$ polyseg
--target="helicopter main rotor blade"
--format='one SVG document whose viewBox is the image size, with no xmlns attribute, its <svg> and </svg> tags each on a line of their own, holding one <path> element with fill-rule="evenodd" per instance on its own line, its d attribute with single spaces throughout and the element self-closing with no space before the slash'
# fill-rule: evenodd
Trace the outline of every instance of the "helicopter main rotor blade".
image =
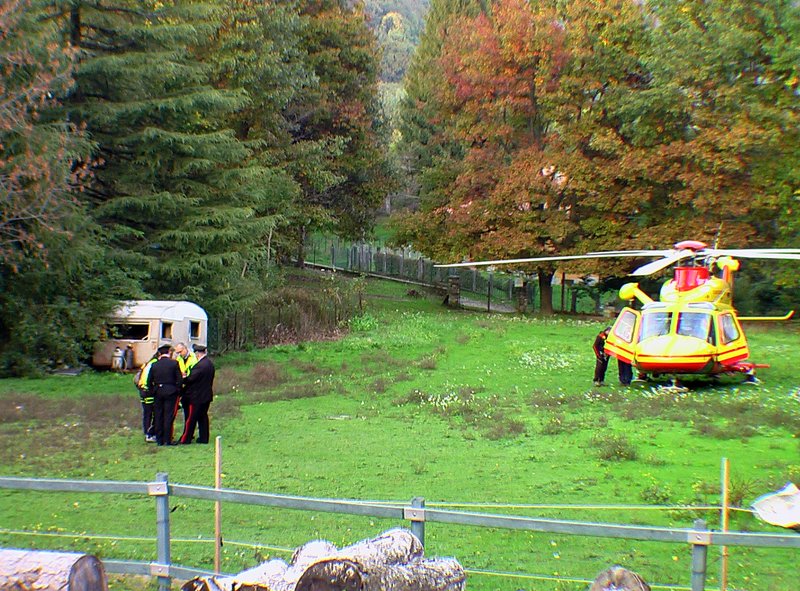
<svg viewBox="0 0 800 591">
<path fill-rule="evenodd" d="M 597 255 L 604 255 L 610 257 L 665 257 L 677 252 L 673 249 L 667 250 L 627 250 L 605 251 L 593 251 L 586 254 Z"/>
<path fill-rule="evenodd" d="M 509 259 L 486 261 L 467 262 L 447 264 L 438 264 L 433 266 L 437 268 L 452 268 L 465 267 L 488 266 L 515 264 L 521 264 L 535 262 L 574 260 L 586 259 L 609 258 L 616 257 L 620 255 L 600 252 L 580 255 L 570 255 Z"/>
<path fill-rule="evenodd" d="M 791 249 L 788 248 L 784 249 L 708 249 L 702 253 L 712 256 L 731 256 L 741 258 L 785 259 L 788 260 L 797 260 L 800 256 L 800 249 Z"/>
<path fill-rule="evenodd" d="M 683 250 L 675 252 L 663 258 L 644 265 L 633 271 L 630 275 L 633 276 L 645 276 L 653 274 L 670 266 L 684 259 L 697 256 L 696 252 L 689 250 Z"/>
</svg>

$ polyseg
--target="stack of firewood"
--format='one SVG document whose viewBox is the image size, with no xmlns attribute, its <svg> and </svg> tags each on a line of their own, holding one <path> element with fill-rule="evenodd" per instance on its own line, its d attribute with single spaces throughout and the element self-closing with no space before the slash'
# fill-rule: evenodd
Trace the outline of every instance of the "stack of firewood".
<svg viewBox="0 0 800 591">
<path fill-rule="evenodd" d="M 195 578 L 184 585 L 181 591 L 462 591 L 465 586 L 466 576 L 460 564 L 453 558 L 423 558 L 423 546 L 410 531 L 403 529 L 392 529 L 375 538 L 364 540 L 341 549 L 326 541 L 312 541 L 297 549 L 288 563 L 279 559 L 274 559 L 231 577 L 216 576 Z"/>
</svg>

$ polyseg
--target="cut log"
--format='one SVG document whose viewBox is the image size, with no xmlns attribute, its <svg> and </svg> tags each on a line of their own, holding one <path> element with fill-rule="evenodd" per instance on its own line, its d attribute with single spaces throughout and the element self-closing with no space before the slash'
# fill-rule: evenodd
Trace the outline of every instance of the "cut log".
<svg viewBox="0 0 800 591">
<path fill-rule="evenodd" d="M 353 561 L 335 558 L 316 563 L 307 568 L 298 582 L 295 591 L 461 591 L 465 588 L 466 576 L 462 566 L 454 559 L 445 559 L 415 560 L 406 564 L 374 564 L 368 569 Z"/>
<path fill-rule="evenodd" d="M 0 590 L 27 591 L 108 591 L 107 578 L 101 561 L 95 556 L 83 554 L 24 550 L 0 549 Z"/>
<path fill-rule="evenodd" d="M 349 560 L 337 558 L 319 561 L 306 569 L 298 581 L 294 591 L 364 591 L 364 581 L 361 566 Z"/>
<path fill-rule="evenodd" d="M 435 559 L 419 560 L 405 564 L 388 565 L 382 568 L 378 568 L 369 573 L 366 579 L 365 591 L 461 591 L 465 588 L 466 580 L 466 575 L 463 568 L 458 561 L 452 558 L 439 558 Z"/>
<path fill-rule="evenodd" d="M 319 560 L 335 555 L 338 551 L 335 545 L 328 541 L 324 540 L 313 540 L 296 549 L 291 558 L 290 564 L 294 567 L 305 568 L 309 565 Z"/>
<path fill-rule="evenodd" d="M 651 591 L 650 586 L 636 573 L 620 566 L 614 566 L 600 573 L 596 578 L 588 591 Z"/>
<path fill-rule="evenodd" d="M 373 565 L 379 565 L 407 563 L 417 559 L 422 558 L 424 549 L 418 538 L 408 530 L 400 528 L 396 528 L 387 531 L 377 537 L 360 541 L 355 544 L 343 548 L 331 556 L 348 560 L 358 563 L 364 568 L 368 568 Z"/>
</svg>

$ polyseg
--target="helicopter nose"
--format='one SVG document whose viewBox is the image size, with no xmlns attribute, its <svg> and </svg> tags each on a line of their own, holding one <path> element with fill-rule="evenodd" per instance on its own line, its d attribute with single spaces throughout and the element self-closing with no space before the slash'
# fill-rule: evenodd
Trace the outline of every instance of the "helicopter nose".
<svg viewBox="0 0 800 591">
<path fill-rule="evenodd" d="M 638 344 L 634 360 L 635 365 L 642 371 L 657 373 L 702 373 L 709 370 L 713 366 L 714 356 L 714 348 L 706 341 L 693 337 L 671 334 L 646 339 Z"/>
</svg>

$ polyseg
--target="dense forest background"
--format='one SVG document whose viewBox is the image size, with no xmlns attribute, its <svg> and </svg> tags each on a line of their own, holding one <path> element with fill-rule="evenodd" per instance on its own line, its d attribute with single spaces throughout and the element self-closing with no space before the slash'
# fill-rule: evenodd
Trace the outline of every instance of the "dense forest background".
<svg viewBox="0 0 800 591">
<path fill-rule="evenodd" d="M 381 211 L 394 210 L 395 241 L 440 260 L 567 254 L 602 249 L 661 247 L 687 237 L 734 247 L 797 245 L 800 144 L 800 6 L 790 0 L 602 0 L 480 0 L 371 0 L 360 5 L 345 0 L 6 0 L 0 14 L 0 375 L 20 374 L 81 360 L 103 329 L 103 319 L 121 298 L 193 299 L 216 317 L 251 309 L 281 282 L 281 266 L 302 256 L 307 236 L 318 231 L 352 239 L 368 238 Z M 776 269 L 753 265 L 746 281 L 769 301 L 796 299 L 797 265 Z M 623 274 L 623 263 L 594 263 L 591 270 L 575 264 L 574 271 Z M 555 268 L 541 265 L 528 269 L 547 285 Z"/>
</svg>

